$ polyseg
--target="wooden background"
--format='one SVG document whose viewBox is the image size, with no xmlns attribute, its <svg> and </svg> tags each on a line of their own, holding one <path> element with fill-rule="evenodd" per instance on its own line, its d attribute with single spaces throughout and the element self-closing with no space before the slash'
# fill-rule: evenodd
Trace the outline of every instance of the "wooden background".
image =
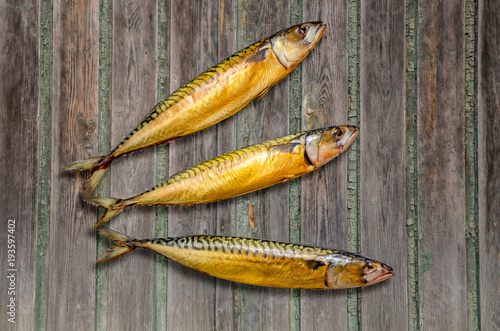
<svg viewBox="0 0 500 331">
<path fill-rule="evenodd" d="M 320 1 L 291 0 L 145 1 L 91 1 L 0 0 L 0 163 L 1 175 L 0 284 L 0 330 L 162 330 L 409 330 L 500 330 L 500 2 L 492 0 Z M 89 228 L 102 212 L 81 201 L 85 174 L 65 174 L 60 170 L 71 161 L 108 153 L 158 101 L 211 65 L 254 42 L 292 24 L 320 19 L 329 26 L 318 46 L 293 73 L 262 98 L 220 124 L 167 145 L 137 153 L 114 162 L 98 191 L 99 195 L 129 198 L 180 170 L 217 155 L 292 132 L 336 124 L 360 124 L 361 134 L 348 151 L 321 169 L 298 180 L 219 203 L 192 207 L 131 207 L 110 222 L 111 226 L 139 238 L 189 235 L 198 233 L 245 236 L 303 243 L 360 252 L 393 265 L 395 277 L 369 288 L 320 292 L 254 287 L 217 279 L 187 269 L 150 252 L 137 251 L 105 265 L 95 265 L 95 259 L 109 244 Z M 15 220 L 16 324 L 8 323 L 7 220 Z M 253 208 L 255 231 L 249 226 L 249 206 Z"/>
</svg>

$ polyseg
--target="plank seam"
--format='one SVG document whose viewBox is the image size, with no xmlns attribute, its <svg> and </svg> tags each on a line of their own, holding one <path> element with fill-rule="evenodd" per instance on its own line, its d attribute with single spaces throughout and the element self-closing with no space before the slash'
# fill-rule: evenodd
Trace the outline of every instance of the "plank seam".
<svg viewBox="0 0 500 331">
<path fill-rule="evenodd" d="M 353 0 L 348 0 L 348 56 L 347 60 L 348 70 L 348 125 L 360 125 L 360 69 L 361 11 L 360 2 Z M 348 168 L 347 179 L 348 183 L 347 214 L 347 231 L 348 235 L 347 242 L 347 249 L 350 251 L 359 252 L 360 248 L 360 233 L 361 229 L 360 208 L 360 140 L 358 139 L 352 143 L 350 148 L 347 152 L 348 156 Z M 358 288 L 347 290 L 347 315 L 348 319 L 347 324 L 349 330 L 361 330 L 361 290 Z"/>
<path fill-rule="evenodd" d="M 236 283 L 234 287 L 234 307 L 233 330 L 239 329 L 238 326 L 242 324 L 241 321 L 243 313 L 242 300 L 245 285 L 238 283 Z M 234 231 L 234 235 L 242 235 L 242 224 L 246 218 L 245 217 L 245 210 L 244 206 L 249 204 L 248 195 L 240 196 L 235 198 L 235 207 L 236 219 Z M 243 146 L 248 145 L 249 131 L 242 123 L 246 114 L 243 109 L 234 115 L 236 118 L 236 147 L 240 148 Z M 237 38 L 236 43 L 238 49 L 242 49 L 242 42 L 243 36 L 242 25 L 246 23 L 246 8 L 243 0 L 237 0 L 236 30 Z M 251 107 L 251 104 L 245 107 Z"/>
<path fill-rule="evenodd" d="M 302 73 L 302 64 L 299 64 L 295 70 L 290 73 L 289 78 L 289 133 L 301 132 L 302 128 L 302 82 L 303 78 Z M 299 177 L 288 183 L 289 187 L 289 238 L 290 242 L 297 243 L 301 242 L 301 178 Z M 296 289 L 290 289 L 289 294 L 289 320 L 290 330 L 301 330 L 301 291 Z M 297 0 L 295 1 L 291 0 L 289 10 L 290 14 L 289 23 L 290 26 L 300 24 L 303 20 L 303 0 Z"/>
<path fill-rule="evenodd" d="M 406 21 L 407 55 L 406 82 L 407 86 L 406 99 L 406 132 L 407 178 L 407 218 L 406 223 L 408 235 L 408 276 L 410 307 L 410 326 L 412 330 L 420 330 L 419 284 L 419 278 L 418 274 L 419 266 L 419 235 L 418 210 L 417 157 L 417 126 L 418 78 L 417 76 L 419 43 L 421 20 L 418 0 L 406 0 Z"/>
<path fill-rule="evenodd" d="M 165 48 L 169 45 L 170 39 L 167 31 L 170 31 L 168 24 L 171 20 L 169 15 L 171 14 L 169 2 L 162 0 L 158 0 L 157 5 L 158 16 L 157 23 L 157 102 L 162 101 L 169 92 L 168 88 L 169 84 L 167 78 L 170 74 L 170 66 L 167 62 L 167 52 Z M 167 308 L 168 287 L 167 280 L 168 279 L 167 270 L 168 259 L 166 259 L 162 256 L 157 254 L 154 259 L 154 282 L 153 286 L 154 290 L 153 306 L 154 310 L 153 314 L 155 329 L 162 330 L 167 327 L 163 323 L 162 312 L 166 312 Z M 169 154 L 169 149 L 167 144 L 156 145 L 155 185 L 159 184 L 168 176 L 168 166 L 167 162 Z M 168 218 L 167 207 L 161 206 L 155 206 L 155 226 L 154 237 L 167 237 L 168 231 Z M 171 46 L 168 46 L 169 51 Z M 169 19 L 167 23 L 167 16 Z"/>
<path fill-rule="evenodd" d="M 40 65 L 40 81 L 39 94 L 38 165 L 37 214 L 38 218 L 37 223 L 36 254 L 37 252 L 36 265 L 35 304 L 35 330 L 46 330 L 47 326 L 48 269 L 48 255 L 50 235 L 51 173 L 52 169 L 51 164 L 52 147 L 51 143 L 52 127 L 52 95 L 53 57 L 53 5 L 51 0 L 42 0 L 39 5 L 40 43 L 39 47 Z"/>
<path fill-rule="evenodd" d="M 113 6 L 111 0 L 100 1 L 99 8 L 99 73 L 98 84 L 99 88 L 98 95 L 98 151 L 99 155 L 104 155 L 110 151 L 111 147 L 111 120 L 112 66 L 112 56 Z M 95 292 L 95 318 L 94 325 L 97 330 L 106 329 L 107 303 L 106 297 L 107 291 L 107 284 L 109 264 L 98 264 L 96 267 Z M 109 196 L 111 192 L 111 182 L 109 173 L 107 173 L 97 188 L 97 196 Z M 106 249 L 107 245 L 107 240 L 101 235 L 96 232 L 96 258 L 102 254 Z M 104 210 L 98 209 L 96 221 L 104 214 Z"/>
<path fill-rule="evenodd" d="M 468 283 L 467 295 L 468 329 L 473 330 L 479 330 L 481 326 L 480 320 L 479 269 L 479 236 L 478 197 L 478 119 L 478 59 L 477 55 L 478 45 L 478 0 L 465 0 L 465 24 L 464 67 L 465 71 L 464 84 L 464 113 L 465 120 L 464 135 L 465 157 L 465 188 L 466 210 L 466 231 L 465 235 L 467 251 L 467 285 Z"/>
</svg>

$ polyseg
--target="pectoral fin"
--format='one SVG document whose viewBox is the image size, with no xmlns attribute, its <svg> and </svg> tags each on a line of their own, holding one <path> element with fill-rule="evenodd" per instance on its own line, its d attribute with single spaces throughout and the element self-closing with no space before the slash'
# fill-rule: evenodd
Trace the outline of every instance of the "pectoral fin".
<svg viewBox="0 0 500 331">
<path fill-rule="evenodd" d="M 291 142 L 289 143 L 273 146 L 269 149 L 274 150 L 283 153 L 293 153 L 293 151 L 298 145 L 302 145 L 299 143 L 295 142 Z"/>
<path fill-rule="evenodd" d="M 316 270 L 321 267 L 325 266 L 325 263 L 322 261 L 315 260 L 311 260 L 306 262 L 307 267 L 313 270 Z"/>
</svg>

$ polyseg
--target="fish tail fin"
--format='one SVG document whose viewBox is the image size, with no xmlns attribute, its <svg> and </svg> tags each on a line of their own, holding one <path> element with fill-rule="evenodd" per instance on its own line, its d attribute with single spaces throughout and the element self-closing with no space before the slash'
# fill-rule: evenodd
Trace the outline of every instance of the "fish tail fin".
<svg viewBox="0 0 500 331">
<path fill-rule="evenodd" d="M 97 186 L 102 179 L 103 177 L 110 165 L 110 162 L 106 163 L 105 163 L 95 170 L 93 171 L 87 180 L 84 187 L 84 200 L 88 200 L 94 191 L 96 190 Z"/>
<path fill-rule="evenodd" d="M 107 209 L 104 215 L 93 225 L 91 229 L 95 229 L 104 223 L 109 221 L 113 217 L 123 210 L 127 205 L 123 203 L 122 204 L 123 200 L 114 198 L 100 197 L 95 197 L 97 198 L 92 198 L 85 200 L 90 203 Z"/>
<path fill-rule="evenodd" d="M 102 254 L 96 261 L 100 263 L 103 262 L 107 262 L 127 253 L 136 248 L 135 239 L 117 231 L 107 227 L 101 225 L 97 230 L 104 236 L 113 242 L 116 245 L 111 247 Z"/>
<path fill-rule="evenodd" d="M 105 157 L 98 157 L 94 158 L 91 158 L 83 160 L 76 161 L 69 164 L 62 169 L 64 171 L 77 171 L 92 170 L 98 166 L 99 166 L 102 161 L 104 161 Z"/>
<path fill-rule="evenodd" d="M 111 157 L 99 157 L 83 160 L 77 161 L 69 164 L 63 168 L 63 171 L 79 171 L 90 170 L 91 174 L 87 180 L 84 187 L 84 198 L 85 200 L 89 199 L 92 194 L 103 177 L 110 165 L 113 158 Z"/>
</svg>

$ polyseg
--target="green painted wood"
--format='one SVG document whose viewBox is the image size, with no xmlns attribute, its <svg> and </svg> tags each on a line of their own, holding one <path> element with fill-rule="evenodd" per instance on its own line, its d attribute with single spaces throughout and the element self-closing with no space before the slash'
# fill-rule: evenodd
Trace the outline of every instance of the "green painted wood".
<svg viewBox="0 0 500 331">
<path fill-rule="evenodd" d="M 361 161 L 360 194 L 361 232 L 360 253 L 384 261 L 393 267 L 395 274 L 390 280 L 362 290 L 361 309 L 361 328 L 367 330 L 378 330 L 391 329 L 404 330 L 409 328 L 408 317 L 407 266 L 406 209 L 405 110 L 405 55 L 406 47 L 404 31 L 405 27 L 405 6 L 397 1 L 378 1 L 376 2 L 362 2 L 361 7 L 360 86 L 361 93 L 360 102 L 361 117 L 360 122 L 360 157 Z"/>
<path fill-rule="evenodd" d="M 156 41 L 157 29 L 156 2 L 126 1 L 115 0 L 112 5 L 113 44 L 111 105 L 112 109 L 111 146 L 115 147 L 136 125 L 156 103 L 156 82 L 157 48 Z M 107 328 L 111 330 L 128 329 L 150 329 L 154 326 L 153 314 L 154 254 L 144 251 L 136 251 L 110 263 L 108 267 L 107 301 Z M 111 185 L 111 197 L 126 198 L 140 193 L 155 185 L 155 149 L 149 149 L 114 161 L 110 169 Z M 126 210 L 111 221 L 109 225 L 119 230 L 136 237 L 150 237 L 154 232 L 154 208 L 146 207 Z M 140 310 L 136 309 L 140 305 Z"/>
<path fill-rule="evenodd" d="M 5 175 L 0 180 L 0 213 L 1 217 L 0 244 L 0 259 L 2 267 L 0 273 L 2 288 L 0 295 L 2 306 L 0 317 L 0 329 L 5 330 L 20 330 L 33 329 L 35 320 L 36 252 L 33 248 L 35 244 L 37 226 L 32 217 L 37 214 L 38 151 L 38 126 L 37 117 L 39 101 L 38 91 L 40 86 L 39 71 L 40 62 L 38 57 L 40 32 L 37 23 L 39 10 L 37 2 L 18 2 L 8 6 L 1 6 L 0 15 L 0 43 L 9 46 L 0 48 L 0 102 L 2 110 L 0 112 L 0 131 L 2 135 L 0 142 L 0 165 Z"/>
<path fill-rule="evenodd" d="M 289 75 L 289 132 L 300 132 L 302 129 L 302 63 Z M 289 242 L 301 243 L 301 178 L 298 178 L 288 183 L 289 191 Z M 289 316 L 290 330 L 300 330 L 301 324 L 301 291 L 297 289 L 291 289 L 289 292 Z M 301 0 L 290 0 L 290 21 L 289 26 L 303 23 L 303 4 Z"/>
<path fill-rule="evenodd" d="M 333 2 L 310 1 L 304 2 L 303 13 L 305 21 L 322 20 L 327 26 L 321 41 L 303 62 L 302 119 L 302 127 L 307 130 L 334 125 L 346 125 L 348 116 L 347 47 L 347 2 Z M 329 163 L 315 171 L 302 177 L 301 207 L 301 241 L 307 244 L 336 249 L 346 250 L 347 224 L 347 154 L 344 153 Z M 301 293 L 301 326 L 303 330 L 347 329 L 347 291 L 303 291 Z M 344 309 L 332 309 L 332 307 L 344 307 Z"/>
<path fill-rule="evenodd" d="M 406 55 L 406 154 L 407 161 L 406 172 L 407 193 L 406 191 L 406 206 L 407 210 L 406 221 L 408 236 L 408 267 L 409 321 L 410 328 L 415 331 L 420 329 L 419 290 L 419 264 L 418 253 L 419 243 L 418 200 L 417 147 L 417 141 L 418 137 L 417 132 L 417 89 L 418 37 L 419 26 L 420 22 L 419 17 L 419 1 L 409 0 L 406 3 L 406 36 L 407 40 Z"/>
<path fill-rule="evenodd" d="M 479 4 L 478 70 L 478 154 L 479 168 L 478 173 L 479 249 L 480 268 L 479 272 L 480 288 L 480 325 L 483 330 L 494 330 L 500 328 L 500 207 L 500 197 L 500 142 L 499 128 L 500 124 L 500 65 L 498 61 L 500 57 L 500 3 L 496 1 L 481 0 Z"/>
<path fill-rule="evenodd" d="M 158 24 L 157 51 L 158 58 L 157 67 L 157 101 L 159 102 L 165 99 L 169 95 L 170 87 L 170 36 L 171 14 L 170 1 L 158 0 L 158 16 L 157 20 Z M 167 322 L 167 259 L 160 255 L 155 255 L 155 278 L 153 304 L 154 308 L 155 330 L 162 330 L 166 328 Z M 169 153 L 168 144 L 156 145 L 156 184 L 160 183 L 168 177 L 168 165 Z M 163 237 L 167 236 L 168 230 L 168 208 L 164 206 L 156 206 L 155 211 L 156 217 L 155 222 L 154 237 Z"/>
<path fill-rule="evenodd" d="M 419 30 L 418 91 L 417 129 L 418 171 L 418 217 L 420 237 L 418 252 L 419 256 L 419 297 L 421 325 L 431 329 L 455 329 L 463 330 L 467 328 L 467 273 L 465 232 L 466 220 L 465 216 L 464 147 L 464 9 L 463 2 L 451 1 L 440 4 L 430 1 L 419 3 L 421 12 L 422 24 Z"/>
<path fill-rule="evenodd" d="M 464 113 L 465 119 L 464 136 L 465 158 L 465 172 L 464 176 L 465 182 L 466 228 L 467 276 L 467 318 L 469 330 L 480 330 L 479 305 L 479 239 L 478 194 L 478 160 L 477 151 L 478 141 L 477 118 L 478 114 L 477 103 L 478 82 L 477 59 L 477 39 L 478 35 L 477 18 L 477 9 L 478 1 L 474 0 L 467 0 L 465 3 L 465 36 L 464 59 Z"/>
<path fill-rule="evenodd" d="M 185 6 L 185 1 L 172 1 L 171 6 L 172 15 L 171 26 L 171 47 L 170 82 L 171 92 L 186 83 L 217 62 L 217 38 L 220 27 L 217 23 L 220 14 L 218 3 L 213 1 L 204 1 L 194 2 L 189 6 Z M 211 330 L 215 323 L 215 279 L 211 277 L 189 269 L 176 263 L 168 263 L 168 297 L 167 328 L 174 330 Z M 169 145 L 169 169 L 170 175 L 216 156 L 216 127 L 212 127 L 189 136 L 180 138 Z M 215 227 L 216 204 L 206 204 L 187 208 L 178 206 L 169 206 L 168 225 L 169 236 L 181 236 L 191 234 L 205 234 L 214 233 Z"/>
<path fill-rule="evenodd" d="M 348 0 L 347 4 L 348 8 L 347 48 L 348 56 L 348 124 L 359 126 L 360 114 L 360 36 L 360 3 L 355 0 Z M 347 153 L 348 158 L 347 187 L 347 251 L 359 252 L 360 246 L 360 196 L 360 139 L 355 139 Z M 348 330 L 358 330 L 360 327 L 360 311 L 361 289 L 347 289 Z"/>
<path fill-rule="evenodd" d="M 40 68 L 39 72 L 40 78 L 38 120 L 38 141 L 37 208 L 37 212 L 33 217 L 37 219 L 36 247 L 37 260 L 36 265 L 35 314 L 34 326 L 38 330 L 46 330 L 47 323 L 48 289 L 48 250 L 50 234 L 49 232 L 50 216 L 50 194 L 51 186 L 50 182 L 52 161 L 51 163 L 52 147 L 51 143 L 52 125 L 52 91 L 53 69 L 53 28 L 52 1 L 39 1 L 40 15 L 40 33 L 39 54 Z"/>
<path fill-rule="evenodd" d="M 112 0 L 106 0 L 99 3 L 99 79 L 98 83 L 99 87 L 98 103 L 99 111 L 98 134 L 98 155 L 106 155 L 111 149 L 111 133 L 112 123 L 111 119 L 112 109 L 112 57 L 113 39 Z M 107 289 L 109 273 L 109 264 L 98 264 L 96 267 L 95 329 L 105 329 L 108 322 Z M 96 190 L 96 196 L 111 196 L 111 183 L 110 172 L 107 172 Z M 97 233 L 96 237 L 97 243 L 96 260 L 108 247 L 108 240 Z M 96 216 L 96 221 L 104 215 L 105 209 L 100 209 Z"/>
<path fill-rule="evenodd" d="M 52 134 L 50 216 L 47 275 L 48 273 L 46 330 L 52 330 L 82 328 L 89 329 L 94 328 L 95 284 L 95 273 L 94 260 L 96 248 L 95 237 L 89 233 L 89 228 L 95 221 L 95 209 L 82 202 L 82 190 L 86 174 L 61 173 L 61 169 L 70 162 L 95 156 L 97 152 L 98 98 L 98 52 L 99 48 L 98 11 L 98 1 L 87 1 L 73 5 L 55 1 L 53 8 L 53 69 L 52 92 Z"/>
</svg>

